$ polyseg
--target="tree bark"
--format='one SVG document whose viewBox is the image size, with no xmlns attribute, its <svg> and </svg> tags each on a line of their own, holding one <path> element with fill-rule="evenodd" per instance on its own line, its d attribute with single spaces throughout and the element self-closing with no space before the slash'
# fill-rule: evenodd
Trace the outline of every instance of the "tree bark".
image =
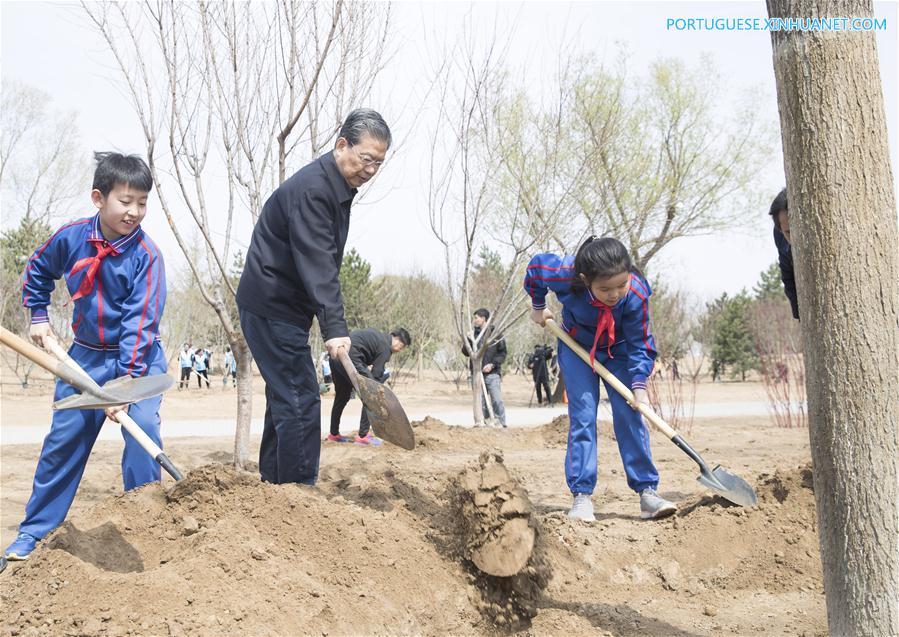
<svg viewBox="0 0 899 637">
<path fill-rule="evenodd" d="M 810 437 L 829 630 L 832 635 L 899 635 L 899 488 L 897 484 L 899 401 L 899 242 L 882 93 L 874 33 L 845 31 L 772 31 L 772 46 L 780 115 L 793 246 L 802 319 L 801 326 L 806 355 Z M 871 1 L 767 0 L 770 17 L 872 17 Z"/>
<path fill-rule="evenodd" d="M 234 448 L 234 465 L 239 468 L 246 469 L 249 458 L 249 445 L 252 410 L 252 385 L 253 381 L 252 366 L 252 354 L 241 331 L 233 331 L 230 344 L 237 363 L 237 398 L 238 404 Z"/>
</svg>

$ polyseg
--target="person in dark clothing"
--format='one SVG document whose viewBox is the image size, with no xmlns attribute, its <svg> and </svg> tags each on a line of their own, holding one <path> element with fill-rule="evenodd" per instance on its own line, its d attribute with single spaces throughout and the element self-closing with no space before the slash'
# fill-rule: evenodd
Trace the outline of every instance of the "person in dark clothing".
<svg viewBox="0 0 899 637">
<path fill-rule="evenodd" d="M 494 414 L 504 429 L 507 425 L 501 391 L 501 367 L 507 355 L 507 350 L 504 338 L 500 338 L 489 346 L 484 354 L 482 361 L 482 370 L 487 391 L 490 398 Z M 473 315 L 473 328 L 474 342 L 469 338 L 463 343 L 462 352 L 465 356 L 471 356 L 472 351 L 477 351 L 481 345 L 481 333 L 490 317 L 489 310 L 480 307 Z M 487 397 L 482 395 L 482 410 L 485 418 L 489 418 L 490 413 L 487 404 Z M 493 326 L 487 328 L 484 338 L 490 338 Z"/>
<path fill-rule="evenodd" d="M 532 372 L 532 376 L 539 405 L 543 404 L 543 392 L 546 396 L 546 403 L 550 405 L 554 405 L 549 383 L 549 378 L 548 361 L 551 360 L 553 353 L 552 347 L 537 344 L 534 347 L 534 352 L 528 359 L 527 366 Z"/>
<path fill-rule="evenodd" d="M 320 397 L 317 376 L 308 339 L 313 317 L 317 317 L 329 356 L 336 357 L 339 347 L 350 349 L 351 343 L 344 316 L 343 301 L 338 277 L 349 227 L 350 209 L 358 188 L 368 182 L 378 171 L 390 146 L 392 134 L 381 116 L 370 108 L 351 111 L 340 130 L 333 150 L 314 160 L 280 185 L 267 200 L 255 226 L 236 297 L 242 330 L 266 385 L 266 409 L 259 461 L 261 478 L 266 482 L 314 484 L 318 476 L 321 438 Z"/>
<path fill-rule="evenodd" d="M 778 262 L 785 293 L 790 303 L 794 319 L 799 319 L 798 301 L 794 271 L 789 225 L 787 191 L 785 187 L 772 202 L 769 213 L 774 223 L 773 234 L 778 253 Z"/>
<path fill-rule="evenodd" d="M 385 367 L 392 354 L 401 351 L 411 344 L 411 336 L 407 330 L 400 327 L 388 334 L 372 329 L 354 330 L 350 337 L 352 344 L 349 350 L 349 356 L 359 375 L 371 378 L 381 383 L 385 382 L 387 378 Z M 330 432 L 326 439 L 333 442 L 350 442 L 349 438 L 340 434 L 340 420 L 345 407 L 351 397 L 353 385 L 340 360 L 331 360 L 331 368 L 335 391 L 335 397 L 331 412 Z M 355 438 L 355 442 L 361 444 L 380 444 L 379 440 L 373 437 L 370 432 L 370 420 L 367 410 L 363 407 L 358 434 Z"/>
</svg>

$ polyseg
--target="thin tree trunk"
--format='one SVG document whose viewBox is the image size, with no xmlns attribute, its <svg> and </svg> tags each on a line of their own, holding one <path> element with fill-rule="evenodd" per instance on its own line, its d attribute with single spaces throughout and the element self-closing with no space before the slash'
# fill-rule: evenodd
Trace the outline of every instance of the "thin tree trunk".
<svg viewBox="0 0 899 637">
<path fill-rule="evenodd" d="M 482 407 L 483 385 L 482 378 L 483 356 L 476 352 L 472 352 L 471 357 L 472 368 L 473 414 L 475 425 L 480 427 L 484 422 Z"/>
<path fill-rule="evenodd" d="M 252 407 L 252 356 L 243 334 L 238 331 L 234 331 L 230 342 L 237 364 L 237 395 L 238 405 L 234 449 L 234 465 L 239 468 L 246 468 L 249 457 L 249 444 Z"/>
<path fill-rule="evenodd" d="M 783 31 L 771 33 L 780 114 L 804 349 L 806 353 L 810 437 L 829 630 L 832 635 L 899 635 L 899 489 L 897 483 L 899 400 L 899 264 L 896 211 L 874 32 Z M 770 17 L 872 16 L 872 3 L 853 1 L 826 3 L 814 0 L 767 0 Z"/>
</svg>

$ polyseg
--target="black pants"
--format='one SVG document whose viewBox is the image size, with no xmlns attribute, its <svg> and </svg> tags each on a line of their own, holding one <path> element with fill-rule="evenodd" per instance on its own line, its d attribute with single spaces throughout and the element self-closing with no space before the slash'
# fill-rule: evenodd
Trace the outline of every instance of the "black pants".
<svg viewBox="0 0 899 637">
<path fill-rule="evenodd" d="M 179 385 L 179 389 L 186 387 L 189 387 L 189 380 L 192 367 L 181 367 L 181 375 Z"/>
<path fill-rule="evenodd" d="M 533 379 L 536 391 L 536 395 L 538 400 L 538 404 L 543 404 L 541 389 L 545 390 L 546 400 L 547 403 L 552 403 L 552 396 L 548 379 L 548 375 L 544 373 L 533 377 Z"/>
<path fill-rule="evenodd" d="M 267 482 L 314 484 L 318 477 L 321 439 L 320 395 L 316 371 L 308 341 L 310 328 L 262 317 L 240 308 L 239 312 L 241 326 L 251 352 L 265 381 L 266 407 L 259 459 L 261 479 Z"/>
<path fill-rule="evenodd" d="M 208 372 L 205 368 L 204 370 L 198 370 L 196 371 L 198 378 L 198 388 L 202 388 L 202 383 L 204 377 L 208 388 L 210 384 L 208 376 Z"/>
<path fill-rule="evenodd" d="M 339 363 L 335 363 L 332 367 L 332 376 L 334 383 L 335 393 L 335 397 L 331 412 L 330 429 L 330 433 L 335 436 L 340 434 L 340 420 L 345 407 L 350 399 L 353 388 L 352 384 L 345 371 Z M 359 437 L 365 437 L 369 431 L 370 427 L 370 423 L 368 411 L 363 407 L 360 421 L 359 432 Z"/>
</svg>

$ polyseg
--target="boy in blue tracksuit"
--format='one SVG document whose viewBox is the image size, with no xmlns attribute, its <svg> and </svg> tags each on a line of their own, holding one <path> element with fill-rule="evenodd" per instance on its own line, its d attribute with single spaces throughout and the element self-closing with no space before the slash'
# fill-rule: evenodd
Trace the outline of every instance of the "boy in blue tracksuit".
<svg viewBox="0 0 899 637">
<path fill-rule="evenodd" d="M 72 326 L 74 341 L 69 354 L 100 385 L 127 374 L 133 377 L 166 373 L 167 361 L 158 334 L 166 298 L 165 269 L 161 252 L 140 226 L 145 215 L 147 198 L 153 182 L 148 166 L 139 157 L 108 153 L 95 153 L 97 164 L 90 196 L 99 213 L 63 226 L 32 254 L 23 273 L 23 303 L 31 312 L 30 338 L 43 347 L 45 337 L 53 337 L 47 312 L 56 279 L 65 277 L 73 309 Z M 106 417 L 116 420 L 116 414 L 124 409 L 160 448 L 160 395 L 128 406 L 111 407 L 106 409 L 55 411 L 36 468 L 32 492 L 16 540 L 5 550 L 7 559 L 25 560 L 40 540 L 63 522 L 71 505 L 94 442 Z M 123 429 L 125 444 L 122 460 L 123 487 L 128 490 L 160 479 L 160 465 Z M 57 401 L 78 392 L 75 388 L 58 379 L 53 400 Z"/>
<path fill-rule="evenodd" d="M 644 277 L 632 265 L 626 248 L 616 239 L 590 237 L 580 248 L 576 256 L 536 255 L 527 268 L 524 286 L 532 300 L 532 320 L 541 325 L 554 316 L 546 307 L 546 292 L 553 291 L 562 305 L 562 327 L 600 363 L 632 390 L 637 401 L 647 403 L 646 382 L 652 371 L 656 355 L 654 341 L 650 331 L 648 301 L 651 291 Z M 567 483 L 573 495 L 573 504 L 568 517 L 589 521 L 595 521 L 592 499 L 597 477 L 597 442 L 596 423 L 599 398 L 599 375 L 560 340 L 558 347 L 558 360 L 564 377 L 569 404 L 570 429 L 565 463 Z M 673 513 L 677 507 L 656 494 L 659 477 L 651 455 L 648 430 L 642 418 L 619 393 L 605 384 L 613 412 L 613 426 L 629 487 L 641 496 L 641 518 L 659 518 Z"/>
</svg>

